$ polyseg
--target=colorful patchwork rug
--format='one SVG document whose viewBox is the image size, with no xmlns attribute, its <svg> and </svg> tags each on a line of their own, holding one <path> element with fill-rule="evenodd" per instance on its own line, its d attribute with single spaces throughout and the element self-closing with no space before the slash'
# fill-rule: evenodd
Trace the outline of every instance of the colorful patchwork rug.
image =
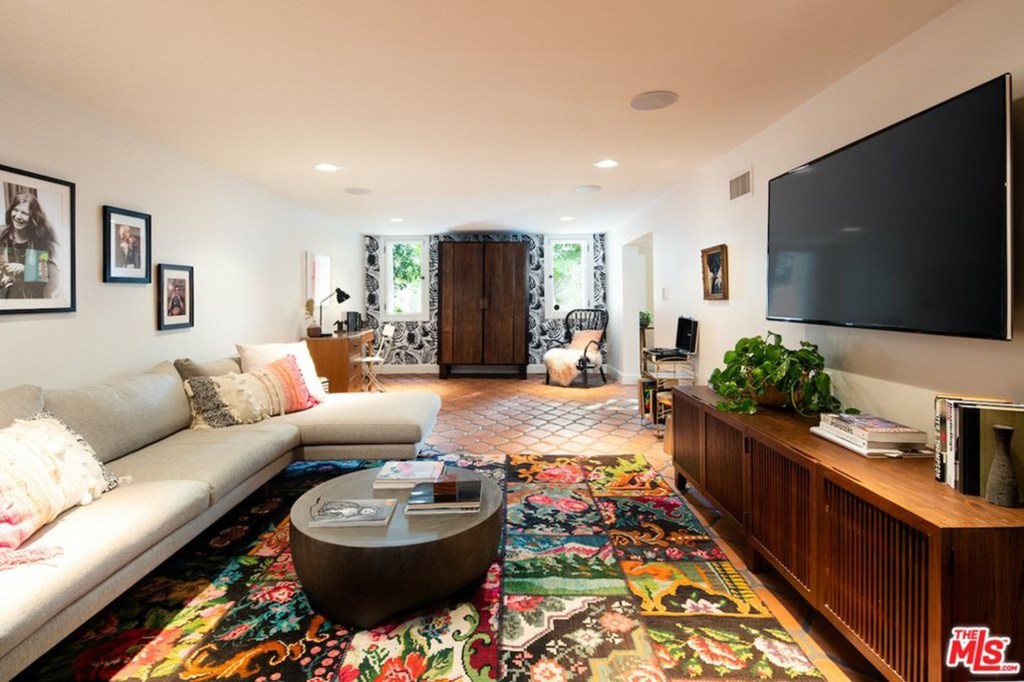
<svg viewBox="0 0 1024 682">
<path fill-rule="evenodd" d="M 293 570 L 288 540 L 288 511 L 296 498 L 315 484 L 371 464 L 355 462 L 295 463 L 270 483 L 268 492 L 242 504 L 39 660 L 18 680 L 211 680 L 356 682 L 463 681 L 558 682 L 568 680 L 651 682 L 684 679 L 822 679 L 821 675 L 734 568 L 689 509 L 638 455 L 580 457 L 527 455 L 501 457 L 445 455 L 445 462 L 489 475 L 507 488 L 504 553 L 481 581 L 449 599 L 371 630 L 356 630 L 330 622 L 311 609 Z"/>
</svg>

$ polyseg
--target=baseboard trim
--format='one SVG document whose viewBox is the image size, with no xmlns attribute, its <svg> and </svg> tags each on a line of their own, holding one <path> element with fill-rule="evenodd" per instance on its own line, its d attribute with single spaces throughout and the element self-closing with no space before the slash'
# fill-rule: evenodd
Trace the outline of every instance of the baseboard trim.
<svg viewBox="0 0 1024 682">
<path fill-rule="evenodd" d="M 634 384 L 638 382 L 640 378 L 639 374 L 633 373 L 625 373 L 616 368 L 609 367 L 609 372 L 613 375 L 620 384 Z"/>
</svg>

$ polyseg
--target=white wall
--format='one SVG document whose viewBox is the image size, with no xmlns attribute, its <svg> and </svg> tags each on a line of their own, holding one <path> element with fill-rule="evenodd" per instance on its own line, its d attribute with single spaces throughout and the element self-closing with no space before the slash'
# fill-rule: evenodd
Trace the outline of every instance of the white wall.
<svg viewBox="0 0 1024 682">
<path fill-rule="evenodd" d="M 672 345 L 670 325 L 657 323 L 686 313 L 700 320 L 698 374 L 702 384 L 737 338 L 777 330 L 792 347 L 803 337 L 818 344 L 835 375 L 839 397 L 865 410 L 876 411 L 925 429 L 930 425 L 933 393 L 939 390 L 1002 396 L 1024 401 L 1024 282 L 1021 252 L 1024 163 L 1024 100 L 1024 3 L 1011 0 L 963 2 L 824 91 L 718 161 L 687 179 L 612 235 L 608 242 L 610 281 L 621 279 L 620 246 L 647 230 L 654 230 L 655 291 L 669 287 L 669 301 L 656 300 L 655 319 L 658 345 Z M 1014 123 L 1016 224 L 1014 342 L 949 338 L 903 333 L 769 322 L 765 318 L 767 183 L 770 178 L 917 112 L 1009 70 L 1015 81 Z M 729 252 L 729 301 L 702 301 L 699 249 L 726 242 Z M 728 178 L 753 165 L 754 195 L 730 203 L 727 191 Z M 623 308 L 612 308 L 612 329 L 628 333 L 633 321 L 614 316 Z M 936 278 L 949 277 L 948 284 L 956 287 L 955 272 L 936 272 Z"/>
<path fill-rule="evenodd" d="M 234 342 L 297 341 L 302 327 L 302 251 L 309 250 L 331 255 L 334 282 L 353 296 L 342 308 L 361 310 L 363 276 L 361 237 L 324 218 L 223 171 L 211 167 L 10 78 L 0 74 L 0 164 L 76 183 L 77 312 L 68 314 L 0 315 L 0 389 L 23 382 L 49 387 L 78 385 L 146 368 L 159 361 L 179 357 L 208 358 L 232 353 Z M 142 285 L 102 284 L 101 208 L 104 204 L 151 213 L 153 220 L 153 262 L 195 266 L 195 328 L 186 330 L 156 332 L 156 284 Z"/>
</svg>

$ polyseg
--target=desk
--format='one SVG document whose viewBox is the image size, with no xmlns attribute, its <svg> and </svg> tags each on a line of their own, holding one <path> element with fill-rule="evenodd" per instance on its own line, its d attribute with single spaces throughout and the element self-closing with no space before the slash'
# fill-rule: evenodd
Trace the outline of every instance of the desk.
<svg viewBox="0 0 1024 682">
<path fill-rule="evenodd" d="M 368 348 L 372 346 L 374 335 L 373 329 L 350 333 L 328 337 L 310 338 L 306 339 L 310 353 L 319 376 L 326 377 L 329 382 L 330 393 L 357 392 L 362 391 L 362 367 L 358 359 L 368 354 Z"/>
<path fill-rule="evenodd" d="M 671 411 L 671 387 L 678 385 L 693 385 L 695 376 L 692 357 L 658 360 L 648 349 L 642 349 L 641 380 L 638 385 L 640 415 L 642 420 L 650 420 L 659 432 L 663 424 L 663 415 Z"/>
</svg>

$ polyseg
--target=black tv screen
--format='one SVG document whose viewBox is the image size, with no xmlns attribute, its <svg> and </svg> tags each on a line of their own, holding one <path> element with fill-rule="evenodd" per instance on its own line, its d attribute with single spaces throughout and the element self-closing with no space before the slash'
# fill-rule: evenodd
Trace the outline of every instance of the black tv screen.
<svg viewBox="0 0 1024 682">
<path fill-rule="evenodd" d="M 769 181 L 767 319 L 999 339 L 1010 339 L 1010 78 L 1009 73 Z"/>
</svg>

